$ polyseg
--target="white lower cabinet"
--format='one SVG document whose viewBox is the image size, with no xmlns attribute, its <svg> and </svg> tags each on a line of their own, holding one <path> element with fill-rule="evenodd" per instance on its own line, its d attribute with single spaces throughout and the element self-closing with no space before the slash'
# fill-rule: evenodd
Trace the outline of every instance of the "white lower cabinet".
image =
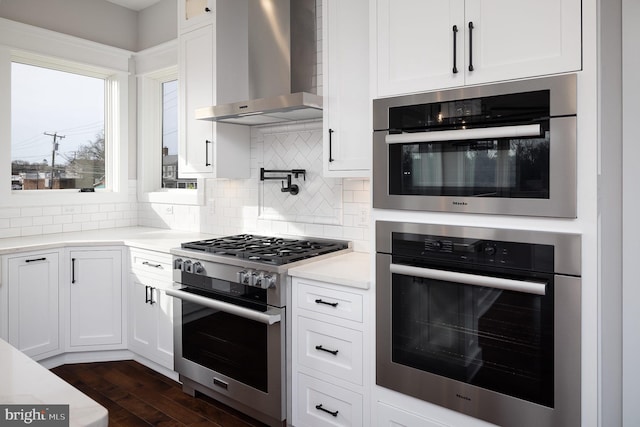
<svg viewBox="0 0 640 427">
<path fill-rule="evenodd" d="M 371 345 L 366 338 L 368 334 L 366 323 L 368 304 L 367 291 L 334 284 L 294 277 L 292 283 L 292 334 L 293 338 L 292 359 L 292 422 L 294 426 L 368 426 L 369 384 L 365 374 L 369 365 L 363 349 Z"/>
<path fill-rule="evenodd" d="M 376 416 L 377 422 L 376 427 L 447 427 L 446 425 L 422 417 L 418 415 L 381 402 L 377 402 L 377 412 Z"/>
<path fill-rule="evenodd" d="M 364 426 L 363 417 L 363 395 L 304 374 L 298 373 L 298 393 L 300 397 L 298 404 L 298 415 L 294 421 L 294 425 L 299 426 L 319 427 L 330 426 Z"/>
<path fill-rule="evenodd" d="M 173 353 L 173 298 L 165 294 L 165 289 L 172 286 L 171 275 L 171 255 L 151 251 L 131 250 L 131 268 L 129 286 L 129 326 L 128 330 L 129 344 L 129 349 L 145 358 L 173 371 L 174 366 Z"/>
<path fill-rule="evenodd" d="M 58 297 L 59 299 L 59 253 L 54 251 L 24 253 L 16 256 L 8 256 L 6 262 L 7 269 L 8 329 L 8 342 L 27 355 L 37 360 L 60 353 Z"/>
<path fill-rule="evenodd" d="M 69 270 L 67 279 L 69 320 L 67 329 L 68 335 L 68 351 L 103 350 L 121 348 L 125 348 L 126 344 L 123 339 L 123 322 L 122 287 L 123 282 L 122 267 L 122 248 L 110 248 L 98 249 L 82 247 L 67 249 L 66 256 Z"/>
</svg>

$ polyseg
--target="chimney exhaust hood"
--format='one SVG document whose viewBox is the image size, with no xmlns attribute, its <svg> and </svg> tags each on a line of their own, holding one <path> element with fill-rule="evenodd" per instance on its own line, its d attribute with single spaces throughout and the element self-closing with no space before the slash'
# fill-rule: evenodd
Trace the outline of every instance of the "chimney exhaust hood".
<svg viewBox="0 0 640 427">
<path fill-rule="evenodd" d="M 200 108 L 195 113 L 196 119 L 252 126 L 289 121 L 316 119 L 322 117 L 322 97 L 316 94 L 317 64 L 317 54 L 316 41 L 317 33 L 315 0 L 248 0 L 247 17 L 248 45 L 240 45 L 237 49 L 246 49 L 249 81 L 237 83 L 246 86 L 251 99 Z"/>
</svg>

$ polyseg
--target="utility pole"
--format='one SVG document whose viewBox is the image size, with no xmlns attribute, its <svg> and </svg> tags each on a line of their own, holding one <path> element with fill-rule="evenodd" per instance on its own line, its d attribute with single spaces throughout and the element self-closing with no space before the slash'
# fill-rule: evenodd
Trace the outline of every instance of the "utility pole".
<svg viewBox="0 0 640 427">
<path fill-rule="evenodd" d="M 44 135 L 51 136 L 53 137 L 52 152 L 51 175 L 51 179 L 49 184 L 49 188 L 51 189 L 53 188 L 54 174 L 55 158 L 55 154 L 58 149 L 58 145 L 57 140 L 65 138 L 66 137 L 62 135 L 58 135 L 57 132 L 51 133 L 44 132 Z"/>
</svg>

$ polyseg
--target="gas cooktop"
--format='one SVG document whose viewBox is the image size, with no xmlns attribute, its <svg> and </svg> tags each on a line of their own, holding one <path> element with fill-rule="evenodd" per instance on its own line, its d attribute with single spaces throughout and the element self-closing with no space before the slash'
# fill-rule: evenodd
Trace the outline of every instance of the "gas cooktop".
<svg viewBox="0 0 640 427">
<path fill-rule="evenodd" d="M 180 246 L 184 249 L 199 251 L 215 255 L 233 257 L 273 265 L 282 265 L 349 248 L 348 242 L 341 241 L 318 239 L 292 239 L 277 237 L 272 237 L 249 234 L 240 234 L 231 236 L 184 243 Z"/>
</svg>

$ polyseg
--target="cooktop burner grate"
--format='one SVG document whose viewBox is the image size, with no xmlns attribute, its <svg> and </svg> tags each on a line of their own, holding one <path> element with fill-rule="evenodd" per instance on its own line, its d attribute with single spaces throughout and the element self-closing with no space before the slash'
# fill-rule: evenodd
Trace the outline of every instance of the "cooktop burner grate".
<svg viewBox="0 0 640 427">
<path fill-rule="evenodd" d="M 340 241 L 322 240 L 292 239 L 246 234 L 237 235 L 184 243 L 180 246 L 184 249 L 190 249 L 223 256 L 236 257 L 267 264 L 281 265 L 348 248 L 348 243 Z"/>
</svg>

